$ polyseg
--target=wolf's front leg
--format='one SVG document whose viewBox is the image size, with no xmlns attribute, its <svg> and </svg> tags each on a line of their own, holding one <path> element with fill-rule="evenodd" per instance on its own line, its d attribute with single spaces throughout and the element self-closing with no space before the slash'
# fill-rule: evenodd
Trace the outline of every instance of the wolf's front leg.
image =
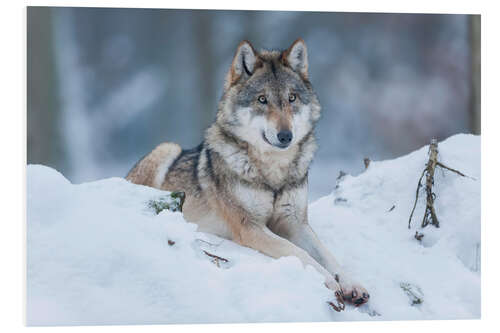
<svg viewBox="0 0 500 333">
<path fill-rule="evenodd" d="M 329 272 L 304 250 L 291 242 L 275 234 L 266 227 L 251 223 L 247 223 L 240 230 L 236 241 L 242 245 L 252 248 L 274 258 L 278 258 L 286 256 L 295 256 L 299 258 L 304 265 L 310 265 L 316 268 L 325 278 L 325 285 L 330 289 L 334 291 L 337 298 L 337 311 L 343 310 L 343 300 L 341 287 L 333 275 Z"/>
<path fill-rule="evenodd" d="M 360 305 L 367 302 L 370 296 L 367 290 L 358 282 L 347 275 L 331 253 L 320 241 L 308 223 L 302 223 L 298 224 L 294 223 L 289 223 L 287 229 L 288 239 L 293 243 L 302 248 L 307 252 L 332 274 L 339 283 L 341 287 L 344 299 L 356 305 Z"/>
<path fill-rule="evenodd" d="M 333 275 L 340 285 L 344 299 L 356 305 L 360 305 L 367 302 L 370 296 L 367 290 L 358 282 L 348 276 L 328 249 L 323 245 L 307 222 L 307 203 L 300 199 L 305 196 L 299 192 L 306 189 L 297 189 L 284 194 L 277 202 L 278 207 L 282 211 L 278 210 L 273 223 L 269 225 L 270 229 L 275 233 L 288 240 L 305 251 L 330 273 Z"/>
<path fill-rule="evenodd" d="M 220 200 L 218 203 L 219 210 L 230 227 L 232 235 L 232 240 L 244 246 L 249 247 L 269 256 L 274 258 L 278 258 L 286 256 L 294 256 L 300 259 L 304 265 L 311 265 L 320 273 L 325 277 L 325 286 L 334 291 L 336 298 L 336 310 L 340 311 L 344 309 L 344 302 L 342 296 L 342 291 L 340 286 L 333 275 L 329 272 L 305 251 L 288 240 L 275 234 L 264 225 L 253 221 L 251 216 L 244 210 L 235 206 L 230 206 Z"/>
</svg>

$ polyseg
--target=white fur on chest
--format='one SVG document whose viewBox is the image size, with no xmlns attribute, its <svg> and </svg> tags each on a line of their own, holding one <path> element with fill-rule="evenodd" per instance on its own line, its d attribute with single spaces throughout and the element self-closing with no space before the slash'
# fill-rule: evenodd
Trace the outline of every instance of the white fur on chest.
<svg viewBox="0 0 500 333">
<path fill-rule="evenodd" d="M 236 183 L 233 188 L 233 194 L 238 200 L 240 204 L 247 212 L 251 214 L 255 221 L 265 223 L 268 219 L 273 213 L 273 202 L 274 200 L 273 195 L 271 192 L 258 189 L 252 187 L 241 183 Z"/>
<path fill-rule="evenodd" d="M 280 188 L 282 184 L 286 182 L 286 178 L 290 175 L 290 168 L 293 160 L 295 156 L 294 148 L 281 152 L 267 152 L 260 155 L 259 167 L 260 172 L 265 179 L 274 187 Z"/>
</svg>

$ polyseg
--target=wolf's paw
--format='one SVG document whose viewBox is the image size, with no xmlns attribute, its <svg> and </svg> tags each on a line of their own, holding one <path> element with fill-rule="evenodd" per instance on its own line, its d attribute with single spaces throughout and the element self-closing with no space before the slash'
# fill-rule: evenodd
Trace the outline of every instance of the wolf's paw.
<svg viewBox="0 0 500 333">
<path fill-rule="evenodd" d="M 368 302 L 370 296 L 367 290 L 357 282 L 349 279 L 344 278 L 341 276 L 336 280 L 338 280 L 342 291 L 343 299 L 348 302 L 356 306 L 358 306 Z"/>
<path fill-rule="evenodd" d="M 334 310 L 339 312 L 344 310 L 345 308 L 345 304 L 342 295 L 342 291 L 340 286 L 336 280 L 332 279 L 325 282 L 326 287 L 333 291 L 334 291 L 336 299 L 332 301 L 327 302 Z"/>
</svg>

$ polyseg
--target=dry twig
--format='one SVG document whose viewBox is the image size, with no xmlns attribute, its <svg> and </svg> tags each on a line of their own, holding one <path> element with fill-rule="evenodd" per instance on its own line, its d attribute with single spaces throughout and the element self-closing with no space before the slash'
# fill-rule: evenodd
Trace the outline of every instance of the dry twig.
<svg viewBox="0 0 500 333">
<path fill-rule="evenodd" d="M 210 253 L 204 250 L 203 251 L 204 253 L 211 258 L 212 258 L 213 262 L 215 263 L 217 267 L 220 267 L 220 261 L 226 263 L 230 262 L 229 261 L 228 259 L 220 257 L 216 255 Z"/>
<path fill-rule="evenodd" d="M 365 157 L 363 161 L 365 166 L 365 169 L 369 169 L 368 168 L 371 162 L 370 158 L 366 157 Z"/>
<path fill-rule="evenodd" d="M 422 185 L 421 182 L 425 172 L 425 168 L 420 177 L 417 185 L 416 196 L 413 208 L 410 215 L 408 225 L 409 230 L 410 228 L 410 226 L 413 214 L 416 207 L 416 206 L 418 199 L 420 189 Z"/>
<path fill-rule="evenodd" d="M 434 176 L 435 170 L 437 163 L 438 150 L 437 149 L 437 139 L 432 139 L 429 148 L 429 155 L 430 155 L 426 170 L 426 189 L 425 187 L 427 203 L 422 222 L 422 227 L 426 227 L 429 223 L 439 227 L 439 221 L 438 221 L 434 206 L 434 201 L 435 195 L 432 191 L 432 187 L 434 184 Z"/>
<path fill-rule="evenodd" d="M 463 177 L 470 178 L 474 180 L 477 180 L 473 177 L 468 176 L 457 170 L 449 167 L 445 165 L 440 162 L 437 162 L 437 166 L 439 166 L 443 168 L 458 174 L 459 175 Z"/>
<path fill-rule="evenodd" d="M 425 182 L 426 202 L 426 206 L 421 226 L 424 227 L 430 224 L 434 225 L 435 227 L 439 227 L 439 221 L 437 217 L 434 205 L 434 201 L 436 197 L 432 190 L 434 183 L 434 176 L 436 167 L 438 166 L 442 168 L 453 172 L 463 177 L 473 178 L 465 175 L 459 171 L 449 167 L 438 161 L 438 144 L 436 139 L 432 139 L 429 148 L 429 159 L 420 177 L 417 185 L 415 202 L 410 215 L 408 223 L 408 227 L 410 230 L 412 217 L 417 204 L 420 190 L 422 186 L 422 180 L 425 174 L 426 179 Z M 419 240 L 424 236 L 422 235 L 418 237 L 416 233 L 415 238 Z"/>
</svg>

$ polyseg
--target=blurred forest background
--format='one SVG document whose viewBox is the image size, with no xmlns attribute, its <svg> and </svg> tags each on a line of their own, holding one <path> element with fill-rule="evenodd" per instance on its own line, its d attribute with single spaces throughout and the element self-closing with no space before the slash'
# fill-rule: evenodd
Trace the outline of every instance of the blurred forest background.
<svg viewBox="0 0 500 333">
<path fill-rule="evenodd" d="M 194 147 L 201 141 L 204 131 L 214 120 L 218 101 L 222 93 L 223 81 L 239 41 L 248 38 L 256 48 L 285 49 L 297 38 L 302 37 L 308 46 L 310 78 L 322 104 L 323 112 L 317 131 L 320 148 L 310 171 L 310 200 L 326 194 L 333 190 L 339 170 L 356 175 L 364 169 L 363 157 L 378 160 L 397 157 L 429 143 L 431 138 L 443 139 L 455 133 L 480 133 L 480 16 L 457 15 L 249 11 L 27 7 L 28 90 L 27 123 L 28 163 L 41 163 L 55 168 L 76 183 L 114 176 L 123 177 L 139 158 L 163 141 L 175 141 L 185 148 Z"/>
</svg>

